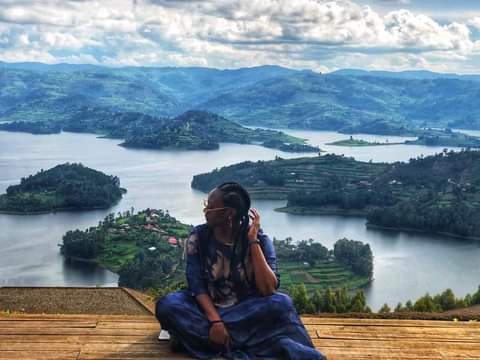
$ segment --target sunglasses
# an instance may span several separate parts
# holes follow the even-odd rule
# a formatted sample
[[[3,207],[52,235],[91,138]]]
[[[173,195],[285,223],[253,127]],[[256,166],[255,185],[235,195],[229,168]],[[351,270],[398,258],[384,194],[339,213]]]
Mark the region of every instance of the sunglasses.
[[[205,199],[203,201],[203,212],[205,213],[213,211],[217,211],[229,209],[232,207],[228,207],[210,208],[208,206],[208,201],[209,200]]]

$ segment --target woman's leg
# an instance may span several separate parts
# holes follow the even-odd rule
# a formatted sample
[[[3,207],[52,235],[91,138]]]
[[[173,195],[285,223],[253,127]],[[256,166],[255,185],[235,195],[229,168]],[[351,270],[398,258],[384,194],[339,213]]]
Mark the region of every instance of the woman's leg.
[[[227,309],[222,309],[220,313],[234,341],[234,345],[252,356],[277,358],[314,359],[324,359],[323,355],[315,349],[310,338],[297,313],[291,299],[286,295],[279,292],[270,296],[264,297],[259,296],[246,299],[238,304]]]
[[[161,328],[168,331],[171,335],[176,337],[189,353],[196,358],[203,359],[210,358],[218,354],[210,345],[208,340],[209,332],[209,325],[206,317],[194,298],[188,291],[178,291],[169,294],[159,299],[156,305],[156,316],[161,325]]]

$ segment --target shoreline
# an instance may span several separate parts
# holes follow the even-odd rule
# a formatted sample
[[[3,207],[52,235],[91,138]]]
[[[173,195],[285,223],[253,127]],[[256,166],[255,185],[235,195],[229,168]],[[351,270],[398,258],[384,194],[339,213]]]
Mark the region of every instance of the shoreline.
[[[84,211],[101,210],[105,210],[110,208],[114,206],[117,202],[108,207],[100,207],[78,208],[58,208],[50,210],[34,211],[23,212],[17,211],[0,210],[0,214],[9,215],[41,215],[60,212],[79,212]]]
[[[293,206],[284,206],[286,207],[275,208],[274,211],[278,212],[287,213],[295,215],[332,215],[349,216],[360,217],[358,216],[366,217],[367,213],[367,210],[348,210],[329,208],[321,208],[317,207],[313,208]]]
[[[65,255],[63,252],[62,247],[62,243],[57,245],[61,248],[60,252],[63,257],[65,261],[70,261],[74,262],[87,264],[92,265],[94,265],[102,269],[109,271],[114,274],[118,276],[119,280],[119,275],[118,270],[116,270],[107,266],[100,261],[99,261],[98,257],[96,257],[92,259],[84,258],[76,256]],[[117,288],[118,286],[118,281],[117,282]]]
[[[354,144],[342,143],[342,141],[338,141],[336,142],[326,143],[325,145],[333,146],[346,147],[363,147],[380,146],[399,145],[406,145],[406,143],[404,142],[383,143],[360,143]]]
[[[463,240],[467,240],[480,241],[480,237],[467,236],[463,236],[451,233],[445,232],[437,232],[419,229],[412,228],[394,227],[390,227],[372,224],[367,222],[366,227],[370,229],[374,229],[392,231],[401,231],[411,233],[421,233],[431,235],[439,235],[451,238],[454,238]]]
[[[345,210],[339,209],[317,208],[287,207],[275,208],[274,211],[292,214],[295,215],[333,215],[351,217],[366,217],[368,210]],[[398,227],[392,227],[377,225],[366,222],[365,226],[369,229],[374,229],[392,231],[400,232],[417,233],[432,235],[438,235],[451,238],[466,240],[480,241],[480,237],[468,236],[463,236],[452,233],[437,231],[438,232],[412,228]]]

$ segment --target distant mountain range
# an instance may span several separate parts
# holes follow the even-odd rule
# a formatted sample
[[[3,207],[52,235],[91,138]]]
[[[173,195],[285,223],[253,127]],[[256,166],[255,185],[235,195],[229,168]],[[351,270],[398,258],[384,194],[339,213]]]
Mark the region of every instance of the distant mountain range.
[[[432,72],[427,70],[415,70],[395,72],[387,71],[370,71],[358,69],[342,69],[332,72],[331,74],[347,76],[371,76],[392,78],[413,79],[450,79],[473,80],[480,80],[480,75],[472,74],[439,73]]]
[[[480,129],[480,75],[441,74],[425,71],[388,72],[345,69],[327,74],[294,70],[276,66],[266,66],[228,70],[194,67],[183,68],[167,67],[162,68],[142,67],[109,68],[92,65],[72,65],[68,64],[48,65],[37,63],[0,63],[0,121],[52,121],[65,119],[76,108],[93,107],[115,112],[137,112],[158,117],[173,117],[191,109],[211,111],[242,124],[273,127],[333,130],[349,133],[362,132],[384,134],[413,135],[419,127],[446,127]]]

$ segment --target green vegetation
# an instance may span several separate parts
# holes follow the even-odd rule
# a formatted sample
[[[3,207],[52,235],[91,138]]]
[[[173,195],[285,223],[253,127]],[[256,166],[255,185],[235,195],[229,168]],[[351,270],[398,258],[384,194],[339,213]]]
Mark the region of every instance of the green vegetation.
[[[316,290],[310,295],[304,283],[300,283],[292,286],[289,290],[290,295],[298,312],[306,314],[323,313],[372,313],[371,309],[366,305],[364,292],[360,290],[352,297],[345,288]],[[441,293],[434,296],[427,294],[421,297],[414,302],[409,300],[404,304],[398,303],[394,310],[395,313],[421,312],[442,312],[462,309],[476,305],[480,305],[480,286],[475,294],[468,294],[463,298],[457,298],[450,288]],[[387,314],[393,312],[389,305],[385,303],[378,311],[379,314]]]
[[[291,136],[279,131],[247,128],[212,113],[201,111],[189,111],[172,119],[154,117],[139,113],[116,113],[108,110],[96,108],[83,108],[76,110],[72,110],[67,118],[53,122],[16,122],[0,124],[0,130],[15,131],[25,131],[37,134],[57,133],[61,130],[73,132],[96,133],[106,137],[126,139],[121,145],[127,147],[159,149],[208,150],[219,149],[219,142],[225,142],[247,144],[255,144],[290,152],[320,152],[319,148],[305,144],[305,140]]]
[[[389,143],[388,141],[383,143],[377,142],[370,142],[360,139],[354,139],[351,135],[349,139],[341,140],[340,140],[330,143],[325,144],[327,145],[342,146],[353,147],[372,146],[376,146],[391,145],[402,144],[400,143]]]
[[[293,245],[291,237],[284,240],[274,240],[281,278],[280,285],[282,290],[288,291],[292,286],[302,283],[306,285],[307,291],[311,293],[316,290],[343,288],[351,290],[366,286],[373,278],[373,256],[369,246],[358,241],[343,239],[336,242],[332,251],[311,239],[307,241],[303,240]]]
[[[480,138],[464,134],[465,133],[454,132],[448,128],[444,130],[434,130],[430,129],[423,131],[419,137],[415,140],[409,141],[405,141],[405,144],[410,145],[439,146],[450,147],[476,148],[480,147]]]
[[[148,209],[135,214],[133,209],[115,217],[112,213],[96,226],[83,231],[77,230],[67,232],[63,238],[62,253],[68,258],[82,259],[97,262],[101,265],[119,274],[119,285],[140,289],[159,288],[175,284],[184,279],[185,268],[183,258],[183,250],[185,241],[192,227],[182,223],[162,210],[154,210]]]
[[[119,285],[148,290],[158,294],[184,286],[185,266],[183,247],[192,226],[183,224],[164,211],[148,209],[135,214],[133,209],[115,217],[112,213],[96,226],[83,231],[77,230],[67,232],[63,238],[62,252],[66,257],[96,262],[120,275]],[[302,241],[295,245],[290,238],[285,240],[274,240],[277,254],[282,289],[287,290],[292,286],[302,282],[307,283],[309,291],[331,288],[343,287],[350,289],[362,287],[371,281],[373,274],[373,258],[369,245],[345,239],[339,240],[331,251],[312,240]],[[174,245],[170,242],[175,238]]]
[[[192,187],[206,192],[222,181],[238,181],[247,188],[254,197],[269,199],[288,199],[287,207],[280,210],[285,211],[293,210],[296,214],[362,214],[367,216],[369,226],[377,226],[396,229],[415,230],[451,235],[459,237],[480,238],[480,224],[478,220],[480,213],[480,151],[471,151],[449,152],[445,151],[437,155],[412,159],[407,163],[398,162],[393,164],[367,163],[340,156],[328,155],[312,158],[303,158],[286,160],[279,158],[273,161],[245,162],[215,170],[211,173],[193,176]]]
[[[309,71],[297,71],[276,66],[267,66],[229,70],[222,70],[203,68],[111,68],[77,65],[54,66],[40,65],[1,64],[0,91],[0,121],[22,121],[45,122],[65,121],[71,118],[72,114],[82,108],[101,108],[117,113],[139,112],[154,117],[173,117],[190,109],[199,109],[214,112],[243,124],[277,128],[296,128],[339,131],[345,133],[366,133],[392,135],[417,136],[419,130],[426,127],[480,129],[480,121],[477,115],[480,111],[480,104],[477,100],[480,84],[477,77],[440,75],[425,77],[419,73],[413,73],[406,77],[383,73],[372,74],[368,73],[340,72],[332,74],[322,74]]]
[[[289,292],[298,313],[302,314],[327,313],[347,313],[351,312],[358,313],[371,313],[371,309],[367,306],[364,294],[362,290],[357,291],[352,297],[345,288],[339,288],[335,290],[328,288],[322,291],[317,288],[310,297],[308,294],[307,289],[303,283],[296,285],[292,286]]]
[[[349,139],[336,141],[326,145],[345,146],[349,146],[353,147],[360,146],[370,146],[393,145],[399,144],[414,145],[434,146],[453,147],[474,148],[480,147],[480,138],[453,131],[448,128],[444,130],[428,129],[416,131],[418,138],[414,140],[406,140],[405,142],[389,143],[369,142],[364,140],[354,139],[351,135]]]
[[[0,212],[17,213],[28,213],[47,212],[65,210],[76,210],[102,208],[108,208],[121,199],[124,189],[120,188],[120,182],[117,176],[109,176],[101,172],[91,169],[80,164],[67,164],[57,166],[46,171],[42,170],[36,174],[22,179],[19,185],[8,186],[6,193],[0,196]]]
[[[248,161],[214,170],[209,173],[194,176],[191,184],[193,188],[206,192],[225,181],[237,181],[246,187],[254,198],[275,199],[287,199],[290,193],[298,191],[313,191],[324,187],[329,183],[345,182],[356,183],[364,183],[371,178],[385,171],[388,165],[356,161],[352,158],[327,154],[323,156],[315,157],[291,159],[283,159],[279,157],[272,161],[260,161],[254,162]]]
[[[319,148],[308,145],[303,140],[278,131],[259,129],[249,129],[215,114],[201,111],[189,111],[173,119],[161,122],[160,127],[151,129],[153,123],[142,124],[142,128],[131,129],[122,145],[128,147],[169,148],[217,150],[220,142],[225,142],[247,144],[258,144],[269,147],[278,148],[283,151],[300,152],[319,152]]]
[[[407,312],[411,311],[420,312],[443,312],[457,309],[461,309],[475,305],[480,305],[480,285],[478,289],[473,295],[468,294],[463,298],[457,298],[451,289],[447,289],[440,294],[432,296],[427,293],[414,302],[408,300],[404,305],[399,302],[395,308],[395,312]],[[390,309],[386,303],[379,312],[383,312],[388,313],[387,308]]]

